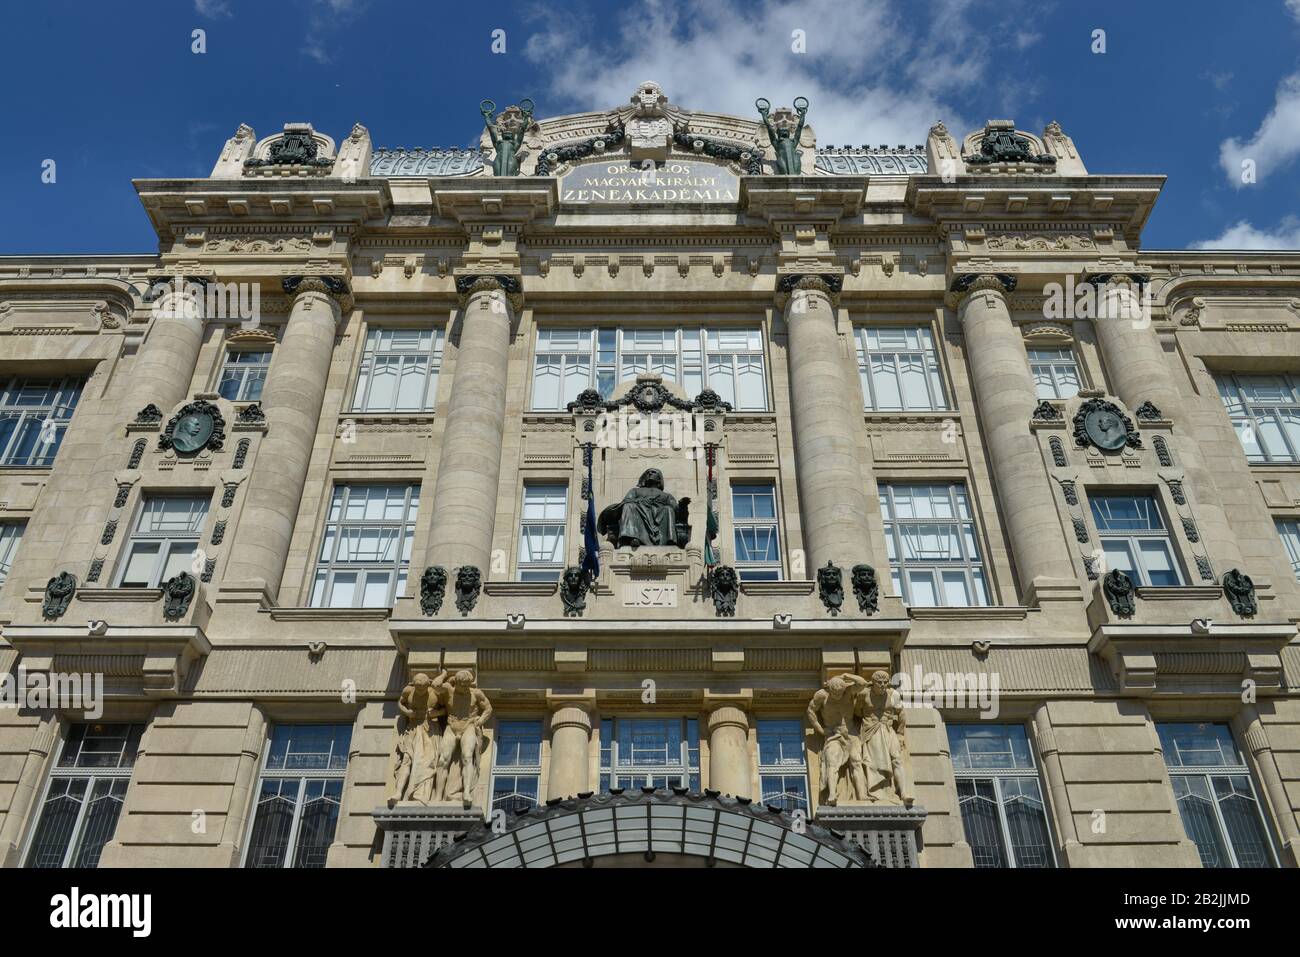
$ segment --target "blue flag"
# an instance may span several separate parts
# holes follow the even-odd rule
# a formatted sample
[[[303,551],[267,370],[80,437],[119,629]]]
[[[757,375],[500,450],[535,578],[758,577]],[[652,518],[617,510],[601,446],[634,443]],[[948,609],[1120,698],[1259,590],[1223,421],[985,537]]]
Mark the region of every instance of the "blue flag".
[[[584,450],[585,463],[587,467],[587,484],[588,492],[584,539],[584,556],[582,568],[587,574],[590,580],[594,581],[600,574],[599,553],[599,543],[597,533],[597,512],[594,497],[594,482],[592,476],[593,449],[591,444],[587,444]]]

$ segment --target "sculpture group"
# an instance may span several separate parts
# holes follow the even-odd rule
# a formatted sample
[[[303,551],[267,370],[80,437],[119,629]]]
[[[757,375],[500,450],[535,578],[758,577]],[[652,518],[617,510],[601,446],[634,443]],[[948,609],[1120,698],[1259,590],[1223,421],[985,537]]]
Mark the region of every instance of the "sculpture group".
[[[807,711],[809,725],[824,738],[820,761],[820,803],[826,806],[849,804],[878,804],[911,806],[914,800],[906,767],[905,719],[900,692],[890,686],[888,673],[875,670],[869,681],[858,675],[847,673],[831,677],[810,701]]]
[[[479,761],[482,748],[482,728],[491,716],[492,707],[485,694],[476,687],[474,676],[467,670],[460,670],[450,677],[445,670],[432,680],[426,673],[416,674],[400,695],[398,705],[401,715],[390,763],[390,776],[394,786],[388,797],[389,808],[404,802],[425,805],[456,804],[471,807],[477,783]]]

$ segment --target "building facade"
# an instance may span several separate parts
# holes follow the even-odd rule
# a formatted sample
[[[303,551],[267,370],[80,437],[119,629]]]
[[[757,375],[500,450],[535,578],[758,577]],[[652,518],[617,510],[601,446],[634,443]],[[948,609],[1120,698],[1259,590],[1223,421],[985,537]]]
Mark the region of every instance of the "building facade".
[[[1163,178],[1092,173],[1057,123],[1038,135],[995,120],[959,140],[938,123],[922,148],[818,145],[806,101],[748,118],[678,108],[649,82],[612,110],[537,121],[528,102],[499,113],[487,102],[480,150],[379,150],[359,124],[340,143],[302,123],[263,138],[241,126],[206,179],[135,181],[160,241],[158,255],[0,257],[0,674],[0,860],[6,866],[870,866],[1296,866],[1300,790],[1300,252],[1151,252],[1139,244]]]

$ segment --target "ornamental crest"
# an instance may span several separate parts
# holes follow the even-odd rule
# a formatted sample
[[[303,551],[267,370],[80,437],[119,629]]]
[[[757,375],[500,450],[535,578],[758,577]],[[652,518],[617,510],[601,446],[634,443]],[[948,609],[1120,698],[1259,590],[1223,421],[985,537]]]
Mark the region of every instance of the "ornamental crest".
[[[1114,403],[1095,398],[1084,401],[1073,419],[1073,435],[1077,447],[1086,448],[1091,445],[1103,451],[1113,452],[1125,447],[1142,448],[1141,438],[1129,417]]]
[[[215,452],[222,450],[225,437],[225,420],[217,406],[205,400],[197,400],[182,407],[177,414],[170,419],[163,433],[159,436],[158,447],[163,450],[171,449],[180,455],[191,456],[204,449]]]

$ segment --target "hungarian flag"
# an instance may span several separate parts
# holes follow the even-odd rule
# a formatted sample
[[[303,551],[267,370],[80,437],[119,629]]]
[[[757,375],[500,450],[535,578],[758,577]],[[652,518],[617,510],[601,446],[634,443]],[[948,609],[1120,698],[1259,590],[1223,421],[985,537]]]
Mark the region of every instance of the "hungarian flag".
[[[711,567],[720,563],[720,558],[714,545],[719,529],[719,524],[715,508],[714,497],[712,493],[714,486],[714,478],[713,471],[715,446],[709,445],[706,449],[706,458],[708,469],[706,492],[707,512],[704,557],[706,567]]]
[[[589,581],[593,581],[600,575],[599,554],[599,545],[597,533],[597,512],[594,497],[594,482],[592,477],[593,461],[593,446],[589,442],[584,449],[584,456],[587,469],[587,486],[588,492],[584,536],[584,556],[581,569],[587,574]]]

